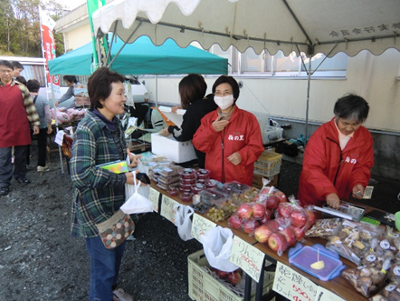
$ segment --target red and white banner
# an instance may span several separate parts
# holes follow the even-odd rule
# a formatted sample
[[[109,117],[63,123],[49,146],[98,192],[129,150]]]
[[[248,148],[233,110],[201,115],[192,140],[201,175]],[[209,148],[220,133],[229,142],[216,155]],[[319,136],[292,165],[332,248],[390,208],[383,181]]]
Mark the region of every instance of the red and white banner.
[[[53,90],[55,98],[59,98],[60,92],[60,84],[58,75],[54,75],[50,76],[48,66],[48,62],[56,57],[56,46],[53,31],[56,22],[44,12],[40,9],[41,30],[42,46],[42,50],[44,57],[46,60],[46,76],[47,84],[53,86]]]

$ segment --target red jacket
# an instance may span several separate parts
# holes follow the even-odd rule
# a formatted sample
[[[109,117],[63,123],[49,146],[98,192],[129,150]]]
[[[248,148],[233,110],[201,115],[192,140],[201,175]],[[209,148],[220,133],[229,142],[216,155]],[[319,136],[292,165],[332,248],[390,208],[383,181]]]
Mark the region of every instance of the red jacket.
[[[235,181],[252,186],[254,163],[259,157],[264,150],[259,123],[254,115],[235,106],[234,110],[228,124],[222,132],[216,132],[212,126],[212,122],[218,118],[217,110],[209,113],[202,118],[201,123],[192,140],[194,147],[202,152],[206,153],[205,168],[210,171],[210,178],[215,179],[224,183],[227,182]],[[241,157],[241,163],[235,166],[227,158],[235,152],[239,152]]]
[[[341,200],[348,200],[354,186],[360,184],[367,186],[370,176],[370,170],[374,163],[373,152],[373,142],[372,137],[368,130],[362,126],[356,130],[343,151],[341,151],[339,141],[338,132],[333,119],[329,123],[322,124],[310,138],[305,150],[302,171],[300,177],[298,198],[303,205],[314,204],[319,206],[325,203],[327,195],[331,193],[336,193]]]

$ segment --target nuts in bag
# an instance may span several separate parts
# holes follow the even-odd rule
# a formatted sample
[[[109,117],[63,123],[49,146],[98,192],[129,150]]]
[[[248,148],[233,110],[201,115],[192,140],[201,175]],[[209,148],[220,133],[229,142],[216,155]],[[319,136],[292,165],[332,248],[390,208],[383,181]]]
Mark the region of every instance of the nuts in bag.
[[[315,224],[307,231],[305,236],[308,237],[320,237],[324,239],[329,239],[330,236],[334,233],[338,232],[339,227],[341,226],[342,222],[340,218],[331,218],[329,219],[320,219],[316,220]]]
[[[377,294],[369,299],[371,301],[395,301],[400,300],[400,284],[398,283],[391,283],[386,286]]]

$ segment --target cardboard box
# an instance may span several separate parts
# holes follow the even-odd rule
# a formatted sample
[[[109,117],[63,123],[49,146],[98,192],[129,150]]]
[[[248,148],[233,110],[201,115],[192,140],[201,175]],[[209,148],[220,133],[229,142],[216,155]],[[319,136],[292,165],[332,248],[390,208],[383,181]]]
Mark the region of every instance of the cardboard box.
[[[273,152],[267,150],[262,153],[259,158],[254,164],[254,173],[262,175],[267,177],[271,177],[275,175],[280,173],[280,170],[282,162],[282,154],[277,153]]]
[[[263,187],[262,178],[266,178],[266,179],[270,180],[270,183],[267,185],[270,186],[278,187],[279,174],[269,177],[268,177],[254,173],[253,177],[252,186],[253,187],[260,189]]]
[[[157,155],[164,156],[176,163],[182,163],[187,162],[193,160],[197,158],[194,149],[193,145],[191,141],[181,142],[177,141],[172,137],[166,137],[162,136],[157,133],[153,133],[151,136],[151,152]]]

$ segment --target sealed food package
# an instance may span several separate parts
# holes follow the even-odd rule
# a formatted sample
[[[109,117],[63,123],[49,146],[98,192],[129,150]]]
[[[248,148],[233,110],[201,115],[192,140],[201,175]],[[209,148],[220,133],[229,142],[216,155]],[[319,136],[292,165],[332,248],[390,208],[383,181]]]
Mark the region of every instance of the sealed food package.
[[[337,233],[339,228],[342,224],[342,220],[339,218],[332,218],[330,219],[320,219],[316,220],[315,224],[307,231],[305,236],[308,237],[320,237],[324,239],[329,239],[332,235],[333,233]]]
[[[252,187],[247,190],[241,193],[238,193],[236,192],[232,194],[232,197],[236,202],[241,203],[248,203],[253,202],[253,199],[259,194],[260,190],[254,187]]]
[[[368,298],[372,296],[378,292],[381,288],[385,286],[386,276],[387,278],[387,272],[390,268],[391,264],[390,260],[385,261],[381,270],[371,267],[365,267],[358,269],[348,269],[342,272],[342,276],[346,279],[352,284],[354,288],[364,296]]]
[[[383,288],[380,292],[369,299],[371,301],[395,301],[400,300],[400,283],[398,282],[391,282]]]
[[[246,191],[251,187],[247,185],[239,183],[240,182],[232,181],[234,182],[229,182],[222,185],[225,187],[229,190],[234,192],[235,193],[242,193]]]
[[[160,182],[165,185],[167,185],[175,183],[179,183],[179,176],[174,176],[166,177],[162,175],[161,174],[158,178],[158,182]]]
[[[399,258],[393,263],[388,276],[390,281],[399,283],[400,285],[400,258]]]
[[[203,190],[198,193],[199,194],[201,198],[201,202],[205,204],[210,206],[215,205],[216,201],[220,200],[222,201],[226,199],[227,199],[227,195],[219,193],[219,192],[207,190]]]
[[[160,175],[164,177],[171,177],[179,175],[180,170],[182,170],[182,167],[178,166],[170,166],[168,167],[164,167],[160,168]]]
[[[367,224],[356,222],[352,222],[345,220],[340,228],[337,233],[333,233],[328,242],[326,248],[337,252],[340,256],[344,257],[358,265],[360,265],[364,254],[370,247],[370,243],[373,238],[377,238],[383,231],[377,227]]]
[[[400,242],[399,234],[397,233],[393,233],[393,228],[387,226],[386,229],[379,238],[379,242],[375,250],[377,252],[378,256],[382,256],[389,251],[393,253],[395,255],[398,251],[398,245]]]

